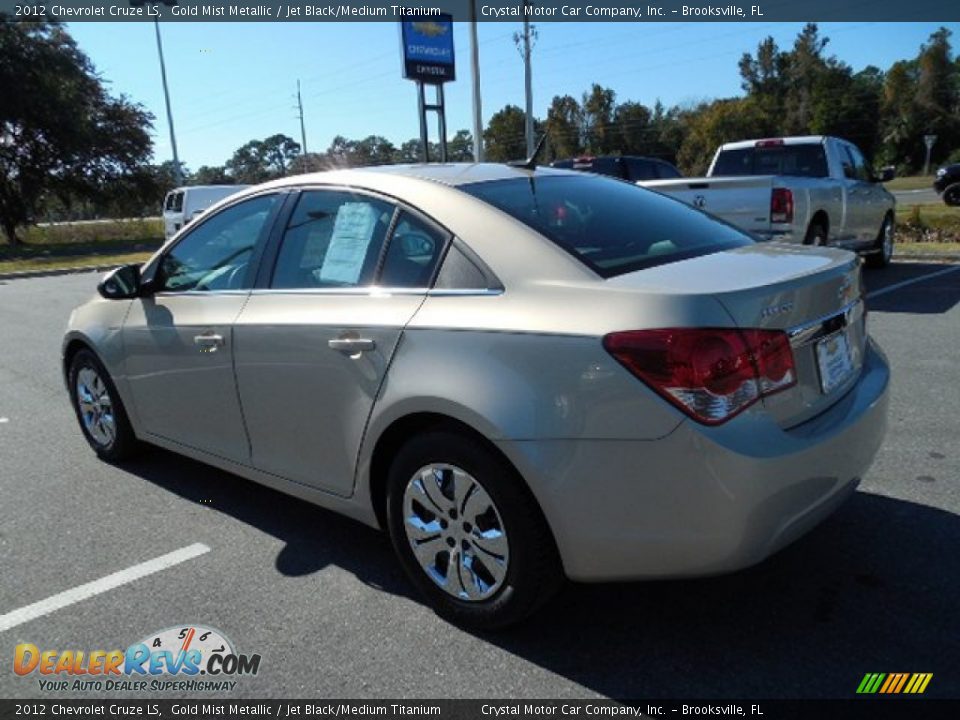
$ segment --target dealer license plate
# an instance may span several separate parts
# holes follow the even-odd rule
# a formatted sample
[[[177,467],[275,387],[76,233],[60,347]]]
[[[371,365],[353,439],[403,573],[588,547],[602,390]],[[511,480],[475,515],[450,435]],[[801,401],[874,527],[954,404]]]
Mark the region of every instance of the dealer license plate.
[[[828,394],[841,385],[851,376],[855,369],[850,347],[850,342],[846,332],[839,332],[817,343],[816,349],[822,392]]]

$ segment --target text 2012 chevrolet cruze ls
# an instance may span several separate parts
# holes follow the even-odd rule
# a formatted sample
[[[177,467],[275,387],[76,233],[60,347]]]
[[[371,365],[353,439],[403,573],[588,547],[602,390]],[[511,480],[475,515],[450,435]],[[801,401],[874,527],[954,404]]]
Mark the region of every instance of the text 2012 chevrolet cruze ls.
[[[584,581],[695,576],[734,570],[761,560],[817,523],[851,493],[880,446],[885,428],[889,371],[884,357],[867,334],[858,259],[837,249],[755,243],[739,230],[674,200],[617,180],[560,170],[490,165],[392,167],[291,177],[228,198],[189,226],[142,267],[124,267],[105,277],[98,296],[73,312],[62,350],[68,388],[86,438],[101,458],[119,461],[144,440],[310,500],[374,526],[385,527],[410,578],[444,616],[478,628],[508,624],[535,610],[566,577]]]

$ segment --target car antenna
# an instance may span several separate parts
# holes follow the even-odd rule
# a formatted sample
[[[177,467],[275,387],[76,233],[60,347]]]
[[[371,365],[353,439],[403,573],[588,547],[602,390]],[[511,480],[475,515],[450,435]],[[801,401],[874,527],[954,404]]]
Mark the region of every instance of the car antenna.
[[[537,158],[543,147],[547,138],[547,133],[544,133],[541,137],[532,155],[525,160],[511,161],[506,164],[511,167],[520,168],[530,170],[535,170],[537,166]]]

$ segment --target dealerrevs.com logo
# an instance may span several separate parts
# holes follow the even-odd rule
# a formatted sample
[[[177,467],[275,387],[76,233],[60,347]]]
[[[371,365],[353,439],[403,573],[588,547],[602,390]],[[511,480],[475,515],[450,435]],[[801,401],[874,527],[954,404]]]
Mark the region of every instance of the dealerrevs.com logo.
[[[152,634],[122,650],[42,649],[33,643],[23,643],[15,646],[13,668],[15,674],[24,677],[36,677],[41,691],[135,691],[233,691],[237,684],[235,677],[258,674],[261,658],[259,654],[238,654],[229,640],[218,630],[198,625],[186,625],[166,629]]]

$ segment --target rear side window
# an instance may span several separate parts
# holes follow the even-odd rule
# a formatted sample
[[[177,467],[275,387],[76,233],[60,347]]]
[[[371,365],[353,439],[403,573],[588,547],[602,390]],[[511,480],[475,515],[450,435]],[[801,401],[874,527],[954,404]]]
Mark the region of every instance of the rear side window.
[[[809,177],[828,177],[828,170],[823,143],[811,143],[740,148],[720,151],[710,175],[715,177],[730,176],[765,175],[779,175]]]
[[[318,190],[303,192],[291,217],[284,235],[274,270],[271,287],[289,289],[341,287],[372,285],[381,251],[395,208],[389,203],[373,198],[348,192]]]
[[[639,181],[656,179],[658,176],[655,165],[653,162],[647,160],[635,159],[626,160],[629,170],[629,179],[633,181]]]
[[[424,222],[406,212],[402,212],[391,236],[378,282],[379,286],[394,288],[424,288],[429,287],[446,240],[446,236]]]
[[[720,220],[699,212],[680,202],[634,185],[605,178],[586,175],[535,176],[462,185],[459,189],[490,204],[532,228],[571,254],[603,277],[611,277],[644,268],[752,244],[752,240],[744,233]]]
[[[664,179],[673,179],[682,177],[682,176],[678,169],[672,165],[666,162],[658,161],[656,164],[659,178]]]

